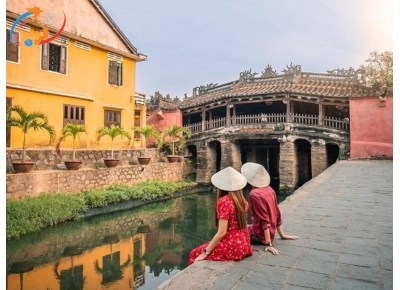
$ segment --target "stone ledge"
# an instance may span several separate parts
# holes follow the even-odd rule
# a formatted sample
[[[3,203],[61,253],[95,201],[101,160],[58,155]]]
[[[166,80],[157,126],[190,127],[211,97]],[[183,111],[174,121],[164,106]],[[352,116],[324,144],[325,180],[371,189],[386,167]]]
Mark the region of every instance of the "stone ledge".
[[[100,169],[85,168],[78,170],[54,170],[34,171],[30,173],[20,174],[6,174],[6,198],[23,198],[27,196],[36,196],[42,193],[48,194],[61,193],[74,193],[86,189],[97,189],[106,187],[115,184],[133,185],[142,181],[151,180],[171,181],[175,182],[183,179],[183,174],[185,166],[183,162],[175,163],[166,163],[162,162],[150,164],[145,166],[139,165],[132,165],[120,166],[113,168],[98,168]]]

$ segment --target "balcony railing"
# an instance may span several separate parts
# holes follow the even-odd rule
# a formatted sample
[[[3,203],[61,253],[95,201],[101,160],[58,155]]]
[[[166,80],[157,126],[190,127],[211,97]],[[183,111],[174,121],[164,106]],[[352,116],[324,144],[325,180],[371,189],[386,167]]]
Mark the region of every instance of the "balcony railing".
[[[319,115],[295,114],[290,114],[291,122],[287,122],[287,116],[284,112],[279,114],[270,114],[248,115],[243,115],[231,117],[229,126],[241,126],[263,124],[291,123],[298,124],[304,124],[309,125],[318,126],[319,122]],[[349,122],[348,118],[342,119],[331,117],[325,117],[323,121],[323,127],[348,130],[349,128]],[[215,128],[219,128],[228,126],[228,122],[226,117],[211,120],[204,122],[204,132]],[[189,128],[192,133],[202,132],[202,122],[192,124],[184,126]]]

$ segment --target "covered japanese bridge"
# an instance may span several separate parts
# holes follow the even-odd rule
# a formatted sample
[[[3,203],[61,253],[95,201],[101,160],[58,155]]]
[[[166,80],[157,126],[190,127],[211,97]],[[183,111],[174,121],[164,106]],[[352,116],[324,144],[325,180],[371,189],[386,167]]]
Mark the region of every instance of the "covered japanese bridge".
[[[337,69],[323,73],[302,72],[301,66],[291,64],[279,74],[268,65],[258,78],[251,70],[240,73],[239,79],[223,84],[210,84],[194,88],[191,97],[186,96],[179,105],[183,118],[183,124],[192,130],[192,137],[187,140],[187,156],[196,170],[196,180],[200,183],[210,183],[211,176],[221,169],[230,166],[239,170],[244,162],[256,162],[265,166],[274,181],[278,181],[280,189],[292,189],[300,186],[324,170],[338,159],[348,158],[350,144],[349,111],[349,98],[356,96],[378,96],[377,89],[365,86],[363,72],[350,68],[349,70]]]
[[[211,175],[230,165],[239,170],[244,162],[256,162],[265,166],[274,181],[278,181],[280,189],[294,189],[316,176],[339,159],[347,159],[350,151],[350,133],[352,121],[349,108],[350,98],[380,96],[379,89],[365,86],[365,78],[362,70],[347,69],[337,69],[323,73],[302,72],[300,65],[289,64],[279,75],[269,64],[258,78],[251,70],[240,73],[239,79],[223,84],[210,84],[194,88],[192,96],[187,96],[181,101],[177,98],[172,100],[168,94],[166,99],[157,93],[150,103],[155,107],[167,110],[181,110],[184,126],[190,128],[192,136],[187,142],[185,156],[190,159],[193,170],[196,174],[196,182],[210,184]]]

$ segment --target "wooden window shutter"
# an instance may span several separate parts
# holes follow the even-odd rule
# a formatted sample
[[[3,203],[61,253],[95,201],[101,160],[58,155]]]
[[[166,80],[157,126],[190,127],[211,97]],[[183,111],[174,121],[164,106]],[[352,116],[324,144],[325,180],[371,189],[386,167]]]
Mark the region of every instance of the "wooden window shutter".
[[[60,73],[65,74],[66,74],[66,48],[65,46],[61,46],[60,49],[61,49],[60,52],[61,56],[60,54]]]
[[[117,70],[117,63],[118,62],[109,60],[109,84],[115,85],[119,84],[117,82],[117,75],[118,77]]]
[[[11,128],[9,127],[7,127],[6,132],[6,147],[10,147]],[[6,109],[8,109],[12,104],[12,99],[7,97],[6,100]]]
[[[104,126],[107,127],[112,126],[110,125],[121,126],[121,112],[106,110],[104,112]]]
[[[9,36],[10,31],[8,30],[6,30],[6,60],[17,62],[18,62],[18,58],[19,46],[13,44],[10,38],[10,34]],[[14,32],[14,42],[17,43],[18,43],[19,39],[19,34],[18,32]]]
[[[85,108],[80,106],[68,105],[64,104],[64,118],[63,123],[64,127],[67,123],[78,124],[85,124],[85,115],[84,117]]]
[[[119,80],[118,85],[121,86],[122,86],[122,80],[123,70],[122,70],[123,68],[122,63],[119,63]]]
[[[42,46],[42,63],[41,68],[44,70],[48,70],[49,68],[49,43],[48,43],[40,45]]]

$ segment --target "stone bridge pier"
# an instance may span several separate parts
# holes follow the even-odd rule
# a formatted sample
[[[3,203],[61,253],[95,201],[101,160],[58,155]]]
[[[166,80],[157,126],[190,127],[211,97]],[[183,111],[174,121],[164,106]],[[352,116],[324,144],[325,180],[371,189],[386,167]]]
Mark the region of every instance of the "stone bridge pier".
[[[275,182],[282,190],[291,190],[297,188],[318,175],[335,162],[340,159],[347,159],[349,150],[349,143],[347,138],[337,138],[334,140],[331,138],[321,138],[317,136],[308,136],[304,134],[241,134],[234,136],[231,134],[213,134],[209,132],[207,135],[198,136],[189,141],[191,150],[196,150],[196,173],[196,182],[203,184],[210,184],[212,175],[222,169],[231,166],[239,171],[243,163],[248,162],[255,162],[263,165],[271,175],[271,182]]]

